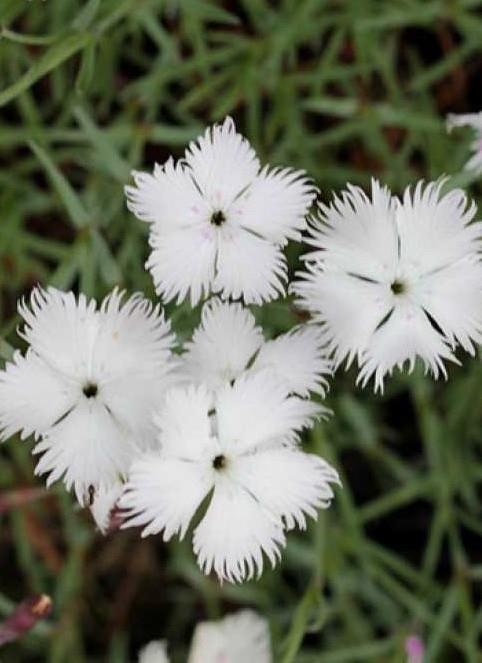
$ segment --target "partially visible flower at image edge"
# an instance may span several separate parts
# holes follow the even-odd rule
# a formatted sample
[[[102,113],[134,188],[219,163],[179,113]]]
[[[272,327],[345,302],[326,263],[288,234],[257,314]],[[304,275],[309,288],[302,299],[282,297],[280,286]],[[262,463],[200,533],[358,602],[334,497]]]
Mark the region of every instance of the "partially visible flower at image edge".
[[[454,128],[466,126],[473,130],[474,136],[471,145],[472,155],[468,160],[464,166],[465,170],[472,171],[475,173],[482,173],[482,110],[481,112],[465,114],[448,114],[446,124],[449,134]]]
[[[459,188],[442,194],[443,180],[426,184],[420,182],[412,189],[408,186],[400,200],[373,179],[371,199],[361,188],[351,185],[329,206],[320,204],[320,216],[312,218],[307,243],[315,248],[304,256],[305,271],[300,271],[292,287],[299,305],[311,312],[323,333],[328,353],[338,367],[345,359],[348,367],[356,357],[360,367],[359,380],[364,386],[373,375],[376,389],[382,390],[385,375],[407,364],[410,372],[419,357],[433,376],[446,375],[445,360],[460,363],[453,352],[458,345],[474,356],[476,345],[482,342],[482,264],[481,257],[482,223],[473,221],[477,208]]]
[[[316,518],[318,508],[327,508],[333,495],[331,483],[339,483],[338,473],[319,456],[302,452],[298,444],[301,429],[311,425],[318,414],[318,406],[309,401],[287,395],[285,389],[267,371],[243,375],[231,385],[227,385],[218,392],[213,403],[212,395],[204,386],[174,387],[167,392],[163,407],[156,416],[159,433],[159,450],[145,455],[133,463],[120,505],[127,513],[123,527],[143,526],[142,537],[162,532],[165,541],[176,535],[183,538],[196,511],[206,497],[211,496],[206,512],[193,532],[193,545],[199,566],[208,575],[213,569],[221,580],[241,582],[263,572],[263,553],[274,567],[286,542],[284,530],[306,526],[306,515]]]
[[[269,628],[267,621],[252,610],[244,610],[237,613],[231,614],[218,621],[201,622],[196,627],[192,640],[187,663],[271,663],[272,659]],[[163,641],[152,641],[139,652],[138,663],[169,663],[169,658],[167,654],[167,643]]]
[[[192,307],[211,293],[219,293],[222,298],[243,299],[247,303],[261,304],[284,294],[287,265],[282,249],[290,239],[298,241],[306,225],[305,217],[317,191],[303,172],[287,168],[263,168],[249,142],[237,132],[233,120],[227,117],[222,124],[208,127],[203,135],[190,143],[183,158],[176,162],[171,158],[163,165],[155,165],[153,174],[133,172],[135,186],[125,186],[128,208],[140,219],[150,224],[150,241],[152,252],[145,266],[151,271],[158,295],[166,302],[174,299],[179,303],[189,296]]]
[[[47,486],[62,478],[67,488],[73,488],[79,502],[85,505],[99,491],[108,491],[118,486],[136,454],[153,446],[154,430],[151,416],[170,380],[169,376],[174,364],[171,350],[176,340],[160,309],[137,294],[125,300],[124,293],[114,290],[97,309],[95,301],[51,288],[35,288],[31,294],[29,307],[23,300],[19,305],[19,312],[26,324],[21,334],[29,345],[25,356],[18,351],[0,374],[0,437],[3,441],[18,431],[23,439],[33,434],[38,441],[32,452],[40,455],[36,468],[36,474],[48,473]]]

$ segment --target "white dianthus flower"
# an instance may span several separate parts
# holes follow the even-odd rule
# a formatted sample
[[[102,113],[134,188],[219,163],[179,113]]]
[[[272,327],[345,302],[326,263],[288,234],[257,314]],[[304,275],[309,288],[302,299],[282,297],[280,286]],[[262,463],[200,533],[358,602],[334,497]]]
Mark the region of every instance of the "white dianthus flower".
[[[331,362],[326,358],[319,329],[314,325],[304,325],[297,327],[273,340],[265,341],[261,327],[256,326],[254,315],[239,303],[227,303],[214,299],[207,302],[202,309],[201,324],[194,332],[192,340],[184,344],[185,351],[181,358],[180,375],[196,384],[204,384],[214,391],[237,378],[245,371],[269,370],[288,392],[307,398],[312,391],[324,397],[328,384],[325,376],[331,374]]]
[[[330,483],[339,481],[336,471],[321,458],[303,452],[297,447],[298,433],[303,427],[311,425],[318,412],[316,404],[287,394],[284,388],[266,371],[245,375],[218,391],[213,403],[212,394],[203,386],[175,387],[170,390],[156,419],[159,430],[159,450],[135,461],[131,468],[125,493],[120,502],[121,507],[128,510],[126,526],[144,526],[143,536],[163,532],[164,541],[176,534],[183,538],[196,511],[206,496],[211,495],[207,511],[194,531],[193,542],[199,565],[207,575],[214,569],[220,579],[239,582],[263,571],[263,552],[274,566],[285,543],[284,529],[306,526],[306,515],[316,518],[316,509],[328,507],[333,494]]]
[[[269,627],[267,621],[251,610],[244,610],[237,613],[231,614],[220,620],[199,623],[194,632],[187,663],[271,663],[272,659]],[[167,646],[165,641],[152,641],[139,652],[138,663],[169,663],[169,658],[167,654]]]
[[[62,478],[69,490],[73,487],[81,505],[93,498],[96,490],[112,488],[126,472],[135,454],[150,447],[154,440],[151,413],[157,406],[162,392],[169,380],[168,374],[172,364],[171,349],[174,343],[174,337],[159,308],[137,294],[122,302],[124,294],[114,289],[97,310],[95,301],[51,288],[44,290],[36,287],[31,294],[30,307],[23,302],[19,306],[19,311],[26,323],[21,336],[30,344],[24,357],[18,351],[0,374],[0,438],[5,439],[19,431],[23,439],[31,434],[40,439],[33,451],[41,456],[36,467],[36,474],[48,473],[47,486]]]
[[[229,615],[218,621],[202,622],[196,626],[187,663],[272,663],[270,635],[268,623],[256,613],[250,610],[245,610]]]
[[[307,271],[299,273],[300,280],[293,285],[299,304],[309,310],[321,325],[328,349],[338,365],[346,359],[349,365],[356,356],[361,367],[359,378],[364,386],[373,374],[376,389],[382,389],[384,376],[407,362],[411,371],[418,356],[437,379],[440,373],[446,375],[444,360],[457,361],[453,353],[458,344],[471,354],[475,351],[474,344],[482,342],[482,268],[481,255],[482,223],[472,221],[476,211],[475,203],[469,203],[465,193],[458,188],[442,195],[443,181],[426,184],[419,182],[413,190],[407,188],[401,201],[373,180],[371,200],[359,187],[351,186],[329,206],[320,205],[320,219],[313,219],[308,241],[316,249],[304,256]]]
[[[471,157],[465,164],[465,169],[479,173],[482,169],[482,112],[477,113],[463,114],[449,114],[447,117],[447,129],[450,133],[454,127],[468,126],[472,128],[474,132],[474,136],[471,147],[473,153]]]
[[[156,163],[153,174],[133,172],[135,186],[125,187],[129,209],[140,219],[150,223],[150,241],[152,252],[146,266],[151,271],[158,294],[166,301],[177,299],[178,304],[189,295],[192,306],[212,292],[219,293],[222,298],[244,299],[246,303],[261,303],[283,294],[286,275],[286,260],[281,249],[289,239],[298,240],[306,224],[305,216],[317,191],[302,172],[288,169],[262,167],[250,143],[237,132],[233,120],[228,117],[222,124],[209,127],[204,134],[190,144],[182,160],[175,163],[171,157],[162,167]]]

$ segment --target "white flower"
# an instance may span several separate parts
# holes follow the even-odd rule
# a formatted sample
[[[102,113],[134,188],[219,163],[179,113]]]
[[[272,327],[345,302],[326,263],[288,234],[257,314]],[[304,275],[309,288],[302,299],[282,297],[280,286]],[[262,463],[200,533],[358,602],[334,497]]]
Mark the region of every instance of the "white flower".
[[[220,293],[223,298],[243,299],[248,303],[261,303],[275,298],[284,292],[284,281],[286,277],[286,260],[281,249],[289,239],[298,240],[305,225],[305,216],[317,191],[302,172],[288,169],[261,167],[253,149],[245,138],[237,133],[233,120],[228,117],[222,124],[209,127],[204,134],[190,144],[182,160],[176,163],[170,158],[162,167],[156,163],[153,174],[133,172],[135,186],[125,187],[129,208],[138,218],[151,224],[150,233],[151,255],[146,265],[152,274],[158,294],[166,301],[174,299],[179,303],[189,295],[192,306],[212,292]]]
[[[187,663],[271,663],[272,659],[269,628],[267,622],[253,611],[245,610],[240,612],[230,615],[219,621],[205,622],[198,624],[195,630]]]
[[[167,643],[164,641],[152,641],[145,646],[139,653],[138,659],[138,663],[169,663],[169,658],[167,654]]]
[[[475,173],[482,171],[482,112],[477,113],[463,114],[449,114],[447,117],[447,129],[450,133],[454,127],[469,126],[474,130],[474,137],[471,146],[473,154],[465,165],[465,169],[477,172]]]
[[[144,526],[143,536],[162,532],[166,541],[176,534],[183,538],[197,509],[206,496],[211,494],[207,511],[194,532],[193,542],[199,565],[207,575],[214,569],[220,579],[239,582],[263,571],[263,552],[274,566],[285,543],[284,529],[306,526],[306,515],[316,518],[316,509],[328,507],[333,494],[330,483],[339,481],[336,471],[318,456],[303,453],[296,445],[300,429],[311,424],[318,411],[316,404],[286,394],[286,390],[267,373],[262,371],[242,376],[219,391],[214,399],[204,386],[175,387],[167,393],[163,408],[157,416],[160,450],[135,461],[130,470],[126,493],[121,499],[121,507],[129,511],[126,526]]]
[[[24,357],[19,352],[0,374],[0,435],[3,440],[19,431],[23,439],[33,433],[39,440],[33,452],[42,455],[36,467],[36,474],[48,473],[47,486],[62,477],[68,489],[73,488],[81,504],[94,496],[97,489],[107,489],[124,476],[136,452],[149,448],[154,439],[151,412],[158,404],[172,362],[171,353],[174,338],[159,308],[136,294],[122,303],[123,294],[115,290],[104,300],[98,310],[94,301],[50,288],[46,290],[37,288],[32,291],[29,308],[23,301],[18,309],[26,324],[22,334],[30,346]]]
[[[192,340],[186,343],[179,373],[195,384],[204,384],[215,391],[238,377],[245,371],[267,370],[291,393],[308,398],[310,391],[324,396],[328,384],[325,375],[331,374],[331,363],[325,356],[321,335],[317,326],[300,326],[273,340],[265,341],[261,327],[256,326],[254,315],[239,303],[227,303],[214,299],[207,302],[202,309],[201,324],[194,332]]]
[[[418,356],[426,367],[436,377],[447,374],[442,360],[457,361],[453,353],[457,343],[473,355],[474,344],[482,341],[482,267],[480,250],[482,234],[482,223],[472,221],[476,211],[475,203],[470,204],[465,193],[458,188],[442,195],[442,181],[425,185],[420,181],[412,192],[408,187],[400,201],[373,180],[371,200],[360,188],[351,186],[329,206],[320,206],[321,218],[313,220],[308,241],[316,250],[304,256],[307,271],[299,274],[301,279],[293,287],[300,305],[310,310],[321,325],[329,349],[338,365],[346,358],[349,365],[356,356],[361,367],[359,378],[364,385],[374,373],[376,389],[382,389],[384,376],[407,362],[411,371]]]
[[[199,623],[195,630],[187,663],[272,663],[270,636],[268,623],[256,613],[250,610],[244,610],[237,613],[229,615],[222,620]],[[167,654],[167,646],[165,641],[152,641],[139,652],[138,663],[170,663]]]

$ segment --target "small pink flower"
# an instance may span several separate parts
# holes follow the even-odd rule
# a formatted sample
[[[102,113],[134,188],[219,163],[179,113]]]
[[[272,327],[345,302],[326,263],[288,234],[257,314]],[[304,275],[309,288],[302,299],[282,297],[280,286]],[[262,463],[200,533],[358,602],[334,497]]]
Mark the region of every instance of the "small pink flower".
[[[411,635],[406,638],[405,643],[405,651],[407,655],[407,663],[423,663],[425,648],[423,640],[417,635]]]

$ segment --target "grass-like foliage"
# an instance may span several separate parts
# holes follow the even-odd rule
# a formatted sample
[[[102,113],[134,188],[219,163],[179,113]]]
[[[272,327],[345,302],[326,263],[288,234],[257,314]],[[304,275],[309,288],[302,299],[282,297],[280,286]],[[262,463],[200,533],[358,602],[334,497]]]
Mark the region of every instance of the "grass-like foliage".
[[[373,174],[399,193],[411,182],[447,174],[477,198],[479,177],[463,171],[470,137],[462,130],[446,135],[445,114],[482,108],[482,3],[476,0],[246,0],[221,2],[202,0],[0,0],[0,355],[7,360],[18,346],[16,301],[37,283],[78,290],[101,299],[114,285],[154,297],[151,276],[143,269],[147,255],[146,228],[127,211],[123,191],[132,169],[147,170],[175,155],[208,124],[230,114],[264,160],[306,170],[315,179],[325,201],[349,181],[367,187]],[[424,377],[421,371],[388,380],[383,397],[354,386],[354,374],[339,372],[326,402],[336,415],[307,434],[306,447],[322,455],[339,470],[343,485],[331,507],[304,533],[292,533],[281,566],[242,586],[222,585],[198,571],[188,542],[163,544],[159,536],[144,541],[131,529],[103,537],[61,486],[44,493],[42,480],[33,479],[32,443],[11,439],[0,451],[0,615],[6,615],[27,596],[42,592],[52,597],[53,614],[18,642],[1,649],[2,662],[119,663],[134,661],[141,645],[154,638],[168,638],[173,661],[184,661],[195,622],[250,605],[271,621],[275,663],[402,662],[408,635],[419,635],[425,642],[427,662],[479,661],[482,636],[481,484],[482,480],[482,369],[479,359],[467,359],[462,367],[451,366],[447,383]],[[254,310],[269,336],[286,331],[301,319],[289,299]],[[179,338],[188,338],[200,315],[186,304],[166,307]],[[290,271],[296,270],[301,246],[289,246]]]

